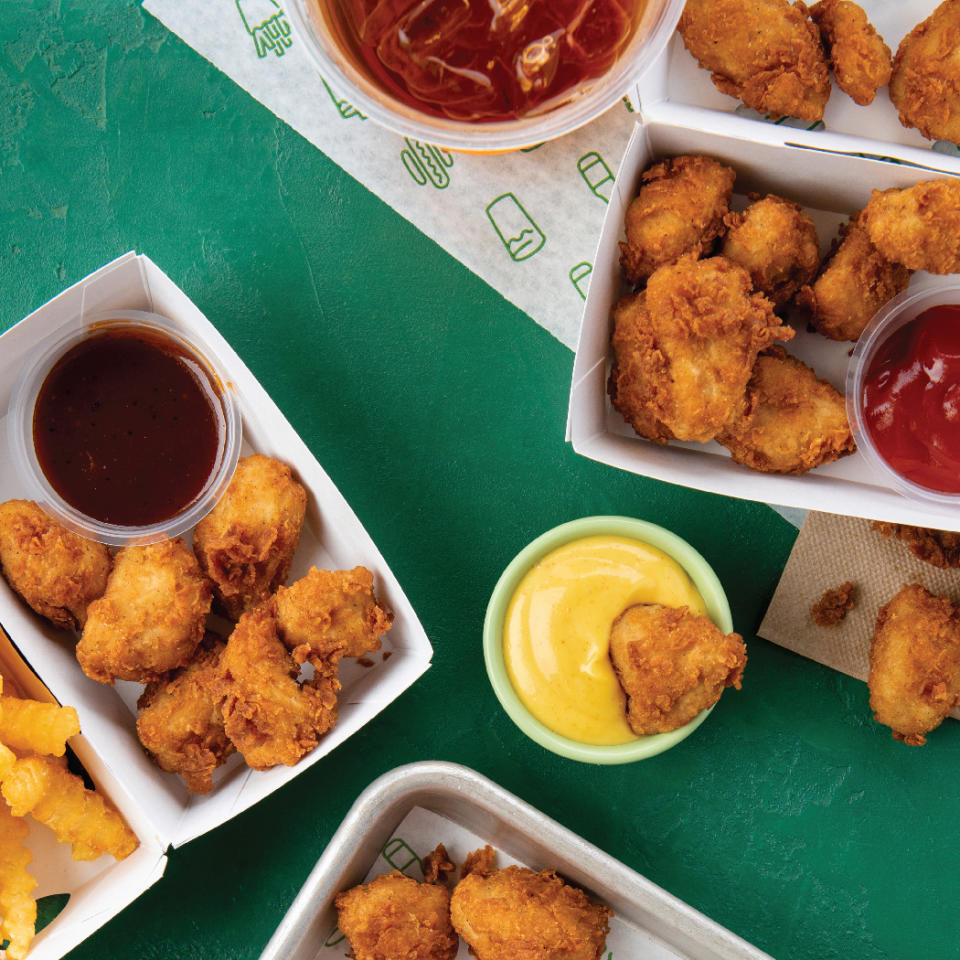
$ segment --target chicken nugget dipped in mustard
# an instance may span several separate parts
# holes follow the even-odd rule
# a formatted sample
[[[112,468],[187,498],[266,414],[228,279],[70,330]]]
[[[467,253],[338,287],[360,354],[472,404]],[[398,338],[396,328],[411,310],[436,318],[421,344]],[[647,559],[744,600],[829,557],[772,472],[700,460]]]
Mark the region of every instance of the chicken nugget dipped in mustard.
[[[104,594],[112,563],[110,552],[105,545],[84,538],[68,530],[50,517],[33,501],[11,500],[0,504],[0,568],[9,584],[33,610],[59,628],[69,630],[83,629],[89,604]]]
[[[647,279],[659,266],[674,261],[684,254],[692,253],[698,256],[709,253],[715,239],[722,234],[736,173],[728,166],[705,156],[679,156],[659,162],[644,171],[638,195],[629,204],[625,218],[625,241],[620,244],[620,262],[627,280],[635,284]]]
[[[894,739],[916,746],[926,744],[926,734],[940,725],[945,717],[960,704],[960,611],[948,597],[934,595],[920,584],[907,584],[880,610],[871,642],[869,677],[870,705],[878,722],[891,728]]]
[[[450,918],[450,895],[444,886],[430,882],[421,883],[395,870],[389,874],[379,875],[369,883],[359,885],[337,895],[335,900],[339,927],[348,940],[354,960],[453,960],[459,950],[459,939],[452,926]]]
[[[189,662],[203,637],[206,618],[211,606],[211,586],[193,554],[181,538],[141,546],[127,546],[118,551],[104,596],[90,604],[86,625],[76,651],[78,660],[85,674],[98,682],[111,684],[118,679],[148,683]]]
[[[713,83],[721,92],[740,99],[747,106],[775,117],[788,116],[813,122],[822,120],[825,105],[830,95],[830,83],[827,62],[817,27],[808,19],[806,6],[800,1],[792,5],[785,0],[688,0],[677,26],[686,47],[702,67],[711,71]]]
[[[691,722],[701,711],[716,704],[726,686],[739,689],[747,657],[742,637],[735,633],[724,635],[708,617],[693,613],[685,607],[674,608],[656,604],[636,604],[626,609],[612,624],[610,636],[610,659],[627,699],[627,718],[631,728],[638,736],[669,732]]]
[[[229,617],[235,620],[271,595],[286,579],[298,544],[306,509],[306,493],[286,464],[261,454],[254,454],[239,461],[234,475],[224,495],[211,512],[198,523],[194,535],[194,550],[203,569],[213,582],[215,594]]]
[[[479,960],[598,960],[602,957],[612,912],[608,907],[591,902],[582,890],[566,883],[552,870],[535,871],[514,865],[498,870],[492,867],[493,852],[487,848],[469,855],[463,869],[465,875],[456,886],[451,897],[450,910],[453,926],[469,946],[471,954]]]

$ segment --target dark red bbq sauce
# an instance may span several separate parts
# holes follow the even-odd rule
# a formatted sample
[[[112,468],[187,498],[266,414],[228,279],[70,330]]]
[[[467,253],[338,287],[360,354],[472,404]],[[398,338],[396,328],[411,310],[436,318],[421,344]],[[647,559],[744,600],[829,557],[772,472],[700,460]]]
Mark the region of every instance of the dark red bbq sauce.
[[[220,445],[222,417],[217,414],[218,391],[196,358],[173,340],[158,333],[133,330],[112,330],[93,334],[61,356],[44,380],[34,407],[33,438],[39,464],[52,487],[74,508],[98,521],[126,526],[138,526],[161,522],[175,516],[195,500],[214,469]]]
[[[878,348],[866,372],[862,393],[862,406],[866,428],[881,457],[900,475],[925,488],[946,493],[960,493],[960,305],[942,305],[928,309],[896,331]]]
[[[628,45],[645,6],[645,0],[327,0],[346,25],[339,25],[363,68],[390,94],[423,112],[469,121],[511,120],[536,110],[582,82],[604,74]]]

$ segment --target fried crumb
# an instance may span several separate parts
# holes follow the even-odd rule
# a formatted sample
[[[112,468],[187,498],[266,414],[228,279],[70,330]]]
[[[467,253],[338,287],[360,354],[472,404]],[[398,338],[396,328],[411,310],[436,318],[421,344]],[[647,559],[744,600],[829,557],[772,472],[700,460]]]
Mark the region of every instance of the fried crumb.
[[[455,865],[450,859],[444,845],[441,843],[421,862],[424,876],[424,882],[429,883],[443,882],[447,876],[455,871]]]
[[[370,659],[366,657],[357,658],[357,663],[362,666],[368,668],[374,666],[374,662]]]
[[[485,846],[468,854],[461,867],[461,879],[472,873],[477,873],[483,875],[489,874],[494,869],[496,858],[496,851],[489,845]]]
[[[884,522],[874,521],[871,525],[871,529],[879,533],[885,538],[893,536],[904,542],[918,559],[939,568],[953,568],[960,567],[960,533]]]
[[[392,651],[388,650],[384,650],[382,654],[382,660],[385,661],[390,658],[391,654],[392,656]]]
[[[854,587],[852,582],[848,581],[833,589],[828,589],[817,602],[812,605],[811,614],[815,623],[820,626],[826,627],[835,626],[845,619],[846,615],[854,607]]]

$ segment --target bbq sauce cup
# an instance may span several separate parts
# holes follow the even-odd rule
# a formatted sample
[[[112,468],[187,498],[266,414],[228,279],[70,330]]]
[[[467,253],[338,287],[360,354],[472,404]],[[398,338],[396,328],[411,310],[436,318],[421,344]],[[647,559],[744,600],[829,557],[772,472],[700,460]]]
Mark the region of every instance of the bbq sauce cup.
[[[639,77],[663,53],[683,9],[684,0],[636,0],[641,9],[634,32],[620,55],[607,71],[594,79],[583,81],[553,100],[516,119],[468,122],[435,115],[427,109],[418,109],[390,90],[367,68],[348,27],[332,8],[342,0],[292,0],[287,10],[295,30],[321,77],[329,80],[338,95],[346,99],[335,101],[343,116],[361,113],[383,127],[417,141],[462,152],[495,153],[514,151],[558,138],[597,118],[624,96]]]
[[[242,436],[242,424],[237,400],[212,351],[194,335],[188,337],[163,316],[142,311],[126,310],[101,313],[86,319],[82,326],[44,343],[22,373],[12,395],[7,416],[9,442],[13,463],[23,485],[23,497],[35,500],[49,515],[77,534],[113,546],[153,543],[185,533],[213,508],[231,480],[239,455]],[[186,380],[195,382],[197,396],[203,396],[208,468],[193,485],[197,488],[169,510],[157,508],[161,514],[143,522],[105,519],[82,509],[73,490],[65,494],[63,482],[47,474],[35,437],[35,413],[49,375],[70,352],[100,337],[131,341],[140,341],[176,358]],[[178,443],[185,458],[190,456],[198,431],[196,418],[185,415]],[[145,486],[158,480],[145,464],[143,478]],[[109,419],[110,410],[103,410],[104,418]],[[175,460],[169,469],[176,472]]]
[[[881,454],[868,426],[868,418],[864,403],[865,388],[875,361],[889,340],[930,309],[942,306],[960,307],[960,280],[952,277],[930,281],[918,289],[909,289],[897,295],[879,310],[861,334],[850,357],[846,379],[846,402],[848,417],[858,450],[880,479],[903,496],[917,503],[936,504],[941,506],[960,507],[960,493],[948,492],[922,485],[901,473]],[[960,451],[955,451],[955,457],[960,459]]]

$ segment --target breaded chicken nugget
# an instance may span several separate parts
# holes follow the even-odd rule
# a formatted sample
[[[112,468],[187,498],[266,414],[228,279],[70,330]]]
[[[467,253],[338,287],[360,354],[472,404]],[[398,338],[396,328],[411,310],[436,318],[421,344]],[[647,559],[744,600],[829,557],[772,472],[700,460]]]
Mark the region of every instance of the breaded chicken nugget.
[[[300,664],[314,656],[325,657],[331,648],[344,646],[343,656],[360,657],[380,649],[381,638],[390,628],[393,616],[378,604],[373,592],[373,574],[361,565],[349,571],[334,571],[311,568],[307,575],[287,588],[282,586],[277,589],[277,613],[284,642],[293,652],[295,660]]]
[[[807,19],[807,9],[801,1],[791,5],[785,0],[688,0],[677,26],[686,46],[702,67],[712,71],[712,81],[721,92],[740,99],[749,107],[776,116],[790,116],[813,122],[821,120],[830,92],[829,74],[825,55],[816,26]]]
[[[894,738],[910,745],[923,745],[926,741],[926,733],[937,727],[948,714],[960,704],[960,613],[948,598],[934,595],[918,583],[904,586],[879,612],[874,634],[871,640],[869,677],[870,705],[878,722],[891,727]]]
[[[608,907],[592,903],[580,889],[567,884],[551,870],[534,871],[516,866],[490,872],[472,871],[457,884],[451,898],[450,910],[453,926],[469,946],[471,954],[479,960],[600,960],[613,913]]]
[[[708,252],[716,237],[722,233],[724,216],[727,212],[736,174],[730,167],[704,156],[679,156],[656,164],[644,171],[638,195],[629,204],[625,218],[626,241],[620,244],[620,262],[627,280],[635,284],[644,280],[659,266],[673,261],[687,253],[699,255]]]
[[[429,883],[420,883],[396,870],[337,895],[335,900],[339,927],[348,940],[354,960],[453,960],[459,950],[459,940],[451,925],[449,910],[450,897],[445,887]]]
[[[337,672],[344,645],[330,651],[326,659],[313,658],[314,676],[301,682],[297,679],[300,667],[281,639],[275,599],[271,598],[252,611],[243,615],[231,634],[220,660],[220,672],[214,687],[214,695],[220,707],[227,735],[250,767],[262,770],[281,764],[292,766],[317,745],[320,736],[335,725],[337,694],[340,688]]]
[[[699,261],[690,255],[653,273],[644,292],[623,298],[614,309],[613,362],[610,384],[612,402],[639,434],[662,443],[670,439],[703,441],[712,440],[730,418],[743,395],[758,353],[777,339],[788,340],[794,331],[779,322],[767,297],[753,292],[750,278],[744,269],[721,256]]]
[[[818,332],[831,339],[856,341],[876,312],[891,299],[907,287],[912,271],[888,259],[874,246],[863,225],[863,212],[853,217],[844,225],[814,283],[801,288],[796,297],[796,304],[810,311],[811,321]]]
[[[218,702],[214,696],[214,686],[219,676],[220,656],[226,645],[210,633],[198,649],[191,663],[162,679],[149,684],[138,701],[137,734],[142,744],[162,769],[182,776],[190,793],[205,794],[213,788],[212,774],[235,750],[226,734]]]
[[[205,621],[211,605],[211,586],[192,553],[181,538],[141,546],[127,546],[118,551],[104,596],[90,604],[87,622],[76,650],[78,660],[85,674],[98,682],[111,684],[118,679],[145,682],[157,680],[164,674],[189,662],[203,637]]]
[[[960,568],[960,533],[877,521],[871,523],[871,529],[878,532],[885,538],[893,536],[904,542],[918,559],[940,568]]]
[[[889,85],[890,98],[898,110],[901,123],[907,127],[916,127],[922,135],[934,140],[947,140],[960,144],[960,0],[946,0],[902,39],[897,52]]]
[[[884,257],[911,270],[923,270],[937,274],[960,273],[960,180],[949,178],[932,181],[922,181],[907,189],[874,190],[864,211],[862,221],[871,241]]]
[[[52,519],[33,501],[11,500],[0,504],[0,568],[11,587],[39,614],[61,629],[81,629],[86,621],[88,604],[103,594],[111,567],[111,555],[106,546],[74,534]]]
[[[272,594],[286,578],[298,544],[306,507],[306,493],[286,464],[260,454],[254,454],[239,461],[234,475],[223,497],[210,513],[197,524],[194,536],[194,549],[201,565],[213,582],[215,593],[228,615],[235,620]]]
[[[636,604],[626,609],[613,623],[610,634],[610,659],[627,699],[628,724],[638,736],[672,731],[692,721],[700,712],[717,703],[725,686],[740,689],[742,675],[746,662],[746,649],[741,636],[735,633],[725,635],[706,617],[692,613],[688,608],[672,608],[657,604]]]
[[[846,412],[845,397],[827,382],[817,377],[814,371],[779,347],[775,346],[759,356],[742,402],[735,415],[716,439],[729,450],[734,461],[764,472],[799,474],[853,452],[855,447]]]
[[[721,250],[722,255],[747,270],[755,289],[767,295],[778,309],[786,305],[801,286],[811,280],[819,265],[819,244],[813,222],[800,205],[774,195],[757,198],[744,212],[727,214],[725,221],[727,231]]]
[[[818,27],[838,86],[859,105],[869,105],[873,100],[877,90],[889,82],[892,70],[891,51],[868,19],[862,8],[851,0],[820,0],[810,10],[810,15]]]

